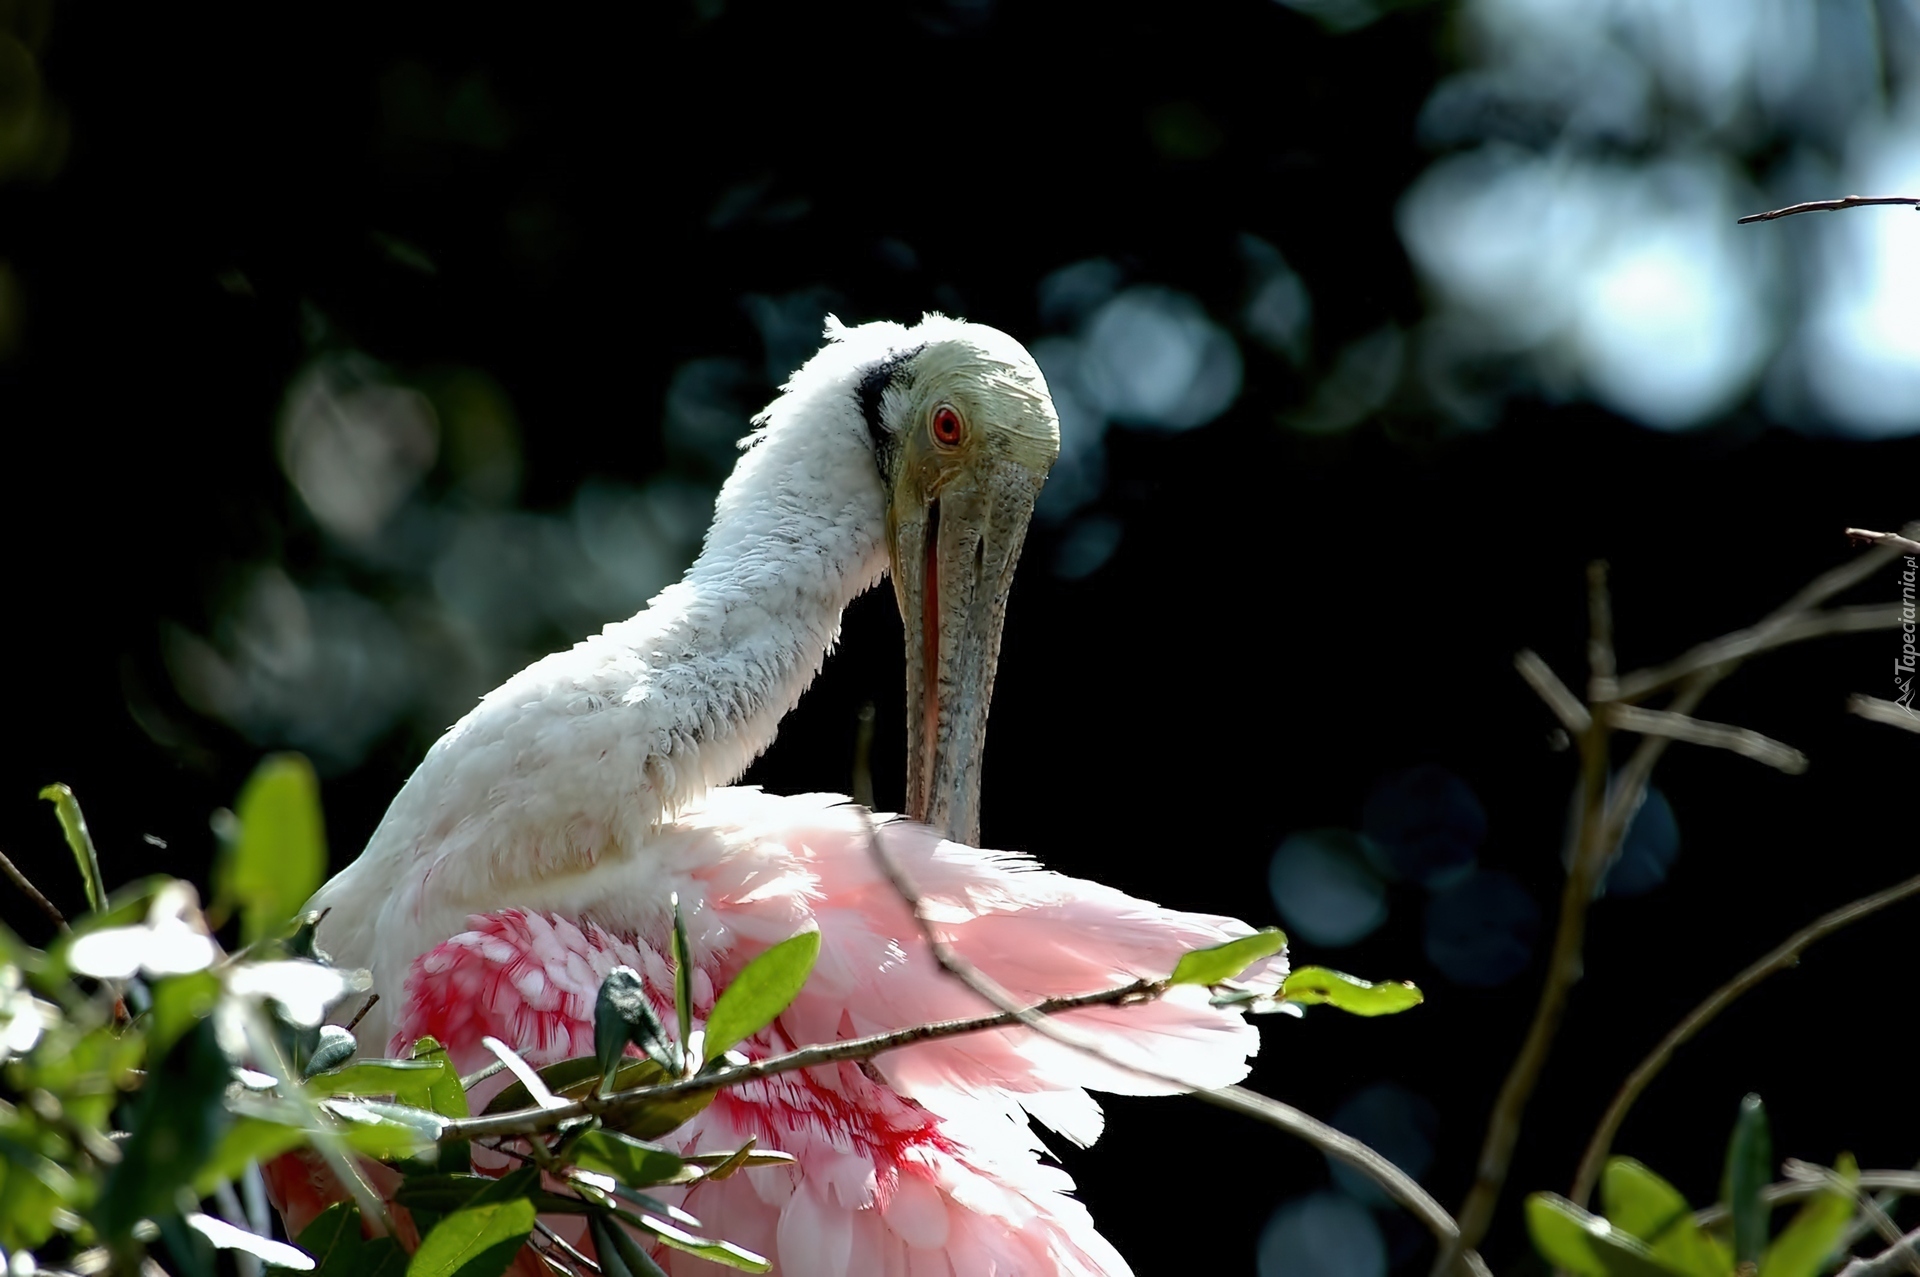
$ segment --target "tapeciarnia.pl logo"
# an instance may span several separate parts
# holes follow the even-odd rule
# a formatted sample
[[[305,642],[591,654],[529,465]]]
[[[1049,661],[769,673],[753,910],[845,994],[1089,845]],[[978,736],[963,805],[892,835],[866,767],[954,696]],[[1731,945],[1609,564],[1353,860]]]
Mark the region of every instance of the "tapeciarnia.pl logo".
[[[1914,678],[1916,667],[1916,578],[1920,573],[1920,556],[1905,556],[1902,576],[1901,619],[1902,649],[1895,663],[1896,703],[1910,714],[1915,713]]]

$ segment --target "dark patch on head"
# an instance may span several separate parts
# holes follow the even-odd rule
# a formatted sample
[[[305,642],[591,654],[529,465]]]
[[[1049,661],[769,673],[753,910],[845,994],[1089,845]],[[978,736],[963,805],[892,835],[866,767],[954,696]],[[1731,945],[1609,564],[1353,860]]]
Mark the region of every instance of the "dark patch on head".
[[[893,352],[870,368],[862,375],[856,390],[856,398],[872,441],[879,470],[883,478],[887,477],[892,452],[897,442],[882,419],[882,402],[885,393],[908,363],[925,348],[924,344]]]

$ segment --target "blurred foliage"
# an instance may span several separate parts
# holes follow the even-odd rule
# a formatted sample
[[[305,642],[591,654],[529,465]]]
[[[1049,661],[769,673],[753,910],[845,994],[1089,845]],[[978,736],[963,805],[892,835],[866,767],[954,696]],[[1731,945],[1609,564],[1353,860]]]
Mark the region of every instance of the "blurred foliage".
[[[1526,1200],[1526,1220],[1537,1252],[1558,1270],[1582,1277],[1733,1277],[1733,1273],[1761,1277],[1815,1277],[1845,1257],[1844,1239],[1858,1209],[1859,1170],[1851,1156],[1843,1154],[1826,1180],[1809,1196],[1784,1229],[1770,1239],[1770,1206],[1763,1194],[1772,1172],[1767,1118],[1757,1095],[1744,1100],[1728,1146],[1723,1197],[1729,1207],[1716,1230],[1702,1227],[1683,1195],[1659,1175],[1630,1157],[1610,1157],[1601,1178],[1602,1213],[1596,1215],[1553,1193],[1535,1193]]]

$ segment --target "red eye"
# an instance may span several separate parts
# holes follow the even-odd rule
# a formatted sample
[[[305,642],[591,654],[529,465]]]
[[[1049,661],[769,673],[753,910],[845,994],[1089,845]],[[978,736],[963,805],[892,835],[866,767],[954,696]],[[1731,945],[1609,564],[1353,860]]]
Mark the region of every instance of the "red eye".
[[[963,422],[957,410],[951,406],[943,404],[935,409],[930,419],[930,430],[935,442],[944,447],[957,447],[961,441],[964,433]]]

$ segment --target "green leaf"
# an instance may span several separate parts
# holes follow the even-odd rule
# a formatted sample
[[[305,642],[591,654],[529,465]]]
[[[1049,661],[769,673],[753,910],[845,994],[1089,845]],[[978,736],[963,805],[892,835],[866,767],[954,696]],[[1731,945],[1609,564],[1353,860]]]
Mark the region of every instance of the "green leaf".
[[[380,1237],[365,1241],[360,1254],[360,1267],[353,1277],[405,1277],[410,1257],[391,1237]]]
[[[688,1232],[665,1220],[649,1215],[637,1215],[622,1211],[619,1217],[638,1226],[667,1246],[715,1263],[750,1273],[766,1273],[772,1271],[770,1262],[758,1254],[730,1242],[710,1239]]]
[[[676,1154],[610,1130],[598,1130],[585,1133],[573,1145],[572,1162],[582,1169],[609,1174],[626,1187],[637,1188],[688,1182],[698,1177],[698,1173]]]
[[[669,1071],[677,1069],[679,1063],[676,1052],[649,1000],[641,976],[630,967],[618,966],[613,969],[602,982],[597,995],[595,1013],[595,1049],[605,1090],[610,1087],[627,1045],[632,1044]]]
[[[316,1260],[316,1277],[358,1277],[363,1246],[361,1212],[351,1200],[330,1205],[311,1221],[295,1240],[296,1245]]]
[[[471,1114],[458,1072],[454,1067],[444,1046],[432,1037],[422,1037],[414,1043],[411,1054],[413,1061],[433,1063],[439,1068],[439,1076],[426,1080],[425,1096],[415,1096],[410,1090],[402,1101],[418,1104],[448,1118],[465,1118]]]
[[[534,1204],[525,1198],[481,1204],[455,1212],[439,1222],[422,1242],[407,1269],[407,1277],[500,1277],[519,1252],[533,1228],[536,1215]]]
[[[155,1055],[162,1055],[188,1030],[211,1014],[220,997],[221,987],[218,977],[208,970],[155,979],[150,986],[152,1005],[145,1024],[149,1051]]]
[[[820,951],[819,931],[807,931],[773,945],[748,963],[715,1002],[704,1029],[703,1062],[710,1062],[740,1042],[763,1029],[787,1008],[806,982]]]
[[[230,1071],[229,1063],[217,1040],[211,1021],[202,1020],[186,1033],[150,1071],[129,1125],[130,1137],[120,1144],[121,1159],[110,1172],[92,1218],[106,1240],[115,1244],[130,1236],[136,1221],[173,1213],[177,1189],[184,1187],[220,1144],[234,1120],[223,1102]]]
[[[1600,1188],[1604,1213],[1610,1223],[1647,1243],[1656,1259],[1689,1277],[1726,1277],[1733,1269],[1732,1255],[1722,1243],[1695,1226],[1691,1207],[1676,1188],[1638,1161],[1624,1157],[1611,1157],[1604,1167]]]
[[[43,787],[38,796],[53,803],[66,840],[75,858],[83,881],[90,910],[97,912],[104,907],[107,897],[96,851],[83,814],[71,789],[66,784],[56,783]]]
[[[433,1173],[406,1177],[395,1192],[394,1201],[410,1210],[446,1215],[483,1201],[522,1197],[532,1201],[540,1214],[579,1213],[586,1209],[585,1203],[576,1198],[517,1181],[507,1182],[511,1177],[498,1180],[481,1175]]]
[[[1556,1268],[1583,1277],[1671,1277],[1671,1271],[1660,1263],[1641,1240],[1555,1194],[1533,1193],[1524,1201],[1528,1230],[1538,1253]]]
[[[344,1123],[342,1134],[348,1144],[357,1151],[382,1160],[421,1155],[434,1146],[445,1124],[445,1120],[426,1110],[371,1100],[336,1098],[323,1101],[323,1109]]]
[[[1280,952],[1288,942],[1285,934],[1277,928],[1266,928],[1255,933],[1216,945],[1190,950],[1180,957],[1168,981],[1172,985],[1188,984],[1216,985],[1236,977],[1253,965]]]
[[[1282,986],[1280,997],[1285,1001],[1306,1005],[1326,1004],[1349,1013],[1364,1016],[1396,1014],[1422,1004],[1424,994],[1410,982],[1390,982],[1372,983],[1325,967],[1309,966],[1291,972]]]
[[[1807,1200],[1787,1227],[1764,1251],[1759,1267],[1760,1277],[1818,1277],[1839,1247],[1857,1205],[1858,1166],[1850,1154],[1842,1154],[1835,1168],[1846,1188],[1835,1185]]]
[[[315,1074],[306,1080],[307,1090],[317,1097],[348,1095],[368,1098],[390,1096],[400,1103],[428,1109],[429,1082],[441,1072],[438,1062],[405,1060],[365,1060]]]
[[[214,872],[218,899],[239,905],[242,915],[242,942],[250,944],[281,931],[319,886],[327,864],[317,779],[307,759],[295,754],[276,754],[263,761],[244,786],[236,806],[238,834],[225,843]]]
[[[677,892],[669,897],[673,913],[672,953],[674,965],[675,1002],[681,1054],[684,1061],[691,1033],[692,1019],[692,1003],[691,982],[692,964],[685,924]]]
[[[1722,1192],[1732,1215],[1735,1264],[1758,1263],[1765,1248],[1769,1230],[1769,1210],[1760,1192],[1770,1181],[1772,1165],[1770,1131],[1762,1100],[1756,1093],[1743,1097],[1728,1148]]]
[[[710,1104],[716,1092],[703,1090],[682,1095],[604,1119],[605,1126],[643,1140],[657,1138],[679,1127]],[[556,1097],[576,1101],[591,1095],[600,1082],[599,1065],[596,1056],[574,1057],[535,1071]],[[650,1059],[626,1058],[616,1072],[613,1089],[617,1091],[653,1086],[674,1080],[660,1064]],[[516,1081],[499,1092],[483,1111],[488,1114],[507,1113],[535,1106],[525,1086]]]
[[[338,1025],[324,1024],[317,1027],[316,1043],[304,1066],[304,1073],[309,1076],[338,1068],[352,1059],[357,1050],[357,1041],[352,1033]]]
[[[589,1216],[589,1226],[594,1246],[606,1277],[666,1277],[665,1272],[615,1219],[599,1213]]]
[[[239,1178],[249,1162],[265,1163],[306,1141],[306,1132],[299,1127],[252,1116],[241,1116],[229,1127],[212,1152],[195,1174],[193,1184],[195,1195],[202,1198],[210,1196],[221,1183]]]

